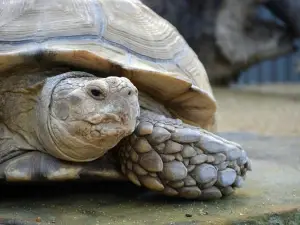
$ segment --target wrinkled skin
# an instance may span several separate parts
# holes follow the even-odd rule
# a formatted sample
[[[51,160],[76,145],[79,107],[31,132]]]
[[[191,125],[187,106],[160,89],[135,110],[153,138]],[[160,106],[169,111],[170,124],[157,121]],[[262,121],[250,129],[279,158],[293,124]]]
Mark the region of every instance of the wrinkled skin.
[[[235,189],[242,187],[247,171],[251,171],[251,163],[241,146],[200,128],[186,124],[180,120],[172,117],[165,107],[144,93],[139,94],[135,86],[127,78],[113,77],[99,78],[83,72],[54,73],[49,79],[43,71],[35,74],[3,78],[0,93],[3,100],[1,104],[0,143],[0,178],[9,181],[75,180],[84,177],[106,179],[129,180],[135,184],[169,196],[177,196],[190,199],[216,199],[233,194]]]
[[[139,115],[139,107],[137,90],[127,78],[110,77],[101,79],[89,79],[85,78],[72,78],[61,81],[56,87],[52,96],[50,126],[52,129],[52,141],[55,145],[60,153],[59,158],[78,162],[83,161],[91,161],[104,155],[106,151],[114,147],[119,141],[133,132],[135,128],[137,119]],[[81,153],[84,148],[85,154]]]
[[[139,114],[138,92],[135,86],[126,78],[111,77],[103,78],[99,78],[86,76],[82,77],[75,73],[67,73],[56,77],[47,79],[35,104],[27,107],[32,109],[26,112],[27,122],[24,119],[24,113],[21,113],[24,107],[14,109],[14,117],[10,117],[8,104],[4,104],[4,119],[6,126],[10,127],[13,131],[25,137],[25,141],[35,149],[46,152],[60,159],[77,162],[84,162],[94,160],[104,155],[107,151],[115,146],[119,141],[133,132],[136,126],[137,118]],[[18,101],[17,96],[10,93],[8,98],[5,95],[7,101]],[[74,77],[68,77],[64,78],[65,75],[75,75]],[[35,126],[31,127],[31,122],[35,122]],[[50,85],[57,83],[54,88]],[[22,121],[22,123],[16,124],[17,121]],[[20,125],[23,129],[18,129]],[[52,96],[50,101],[49,94]]]

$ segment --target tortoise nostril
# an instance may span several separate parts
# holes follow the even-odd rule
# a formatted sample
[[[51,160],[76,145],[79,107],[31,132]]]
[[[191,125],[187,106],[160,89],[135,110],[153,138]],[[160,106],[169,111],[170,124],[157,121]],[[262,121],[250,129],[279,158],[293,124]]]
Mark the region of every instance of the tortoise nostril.
[[[132,92],[130,91],[128,91],[128,95],[130,96]]]

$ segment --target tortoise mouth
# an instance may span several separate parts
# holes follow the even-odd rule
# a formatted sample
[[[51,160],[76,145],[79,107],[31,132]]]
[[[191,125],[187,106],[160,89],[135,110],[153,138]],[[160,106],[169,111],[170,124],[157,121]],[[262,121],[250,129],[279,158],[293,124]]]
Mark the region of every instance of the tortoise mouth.
[[[124,124],[125,120],[125,117],[121,115],[120,116],[116,113],[107,113],[105,114],[97,114],[91,117],[85,119],[85,121],[93,125],[106,124]]]
[[[97,138],[97,137],[101,138],[102,137],[114,137],[121,138],[130,134],[134,131],[136,124],[132,124],[132,123],[136,123],[137,120],[133,121],[131,121],[130,116],[124,113],[108,113],[104,115],[96,115],[90,118],[86,119],[86,122],[92,124],[92,133],[91,131],[92,136]]]
[[[128,133],[129,133],[128,127],[123,126],[118,124],[110,123],[104,123],[106,124],[97,125],[93,126],[92,136],[95,137],[117,137],[121,138],[127,134]]]

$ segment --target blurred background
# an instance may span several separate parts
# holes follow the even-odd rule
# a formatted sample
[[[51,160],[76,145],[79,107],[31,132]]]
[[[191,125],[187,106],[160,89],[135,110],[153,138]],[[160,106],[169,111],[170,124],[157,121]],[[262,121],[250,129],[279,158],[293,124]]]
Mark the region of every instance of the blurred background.
[[[219,123],[218,127],[219,131],[242,131],[258,133],[266,135],[288,135],[299,136],[300,129],[300,53],[298,49],[300,45],[300,0],[184,0],[179,1],[169,0],[141,0],[157,13],[175,26],[198,55],[206,69],[218,103],[219,111],[218,117]]]

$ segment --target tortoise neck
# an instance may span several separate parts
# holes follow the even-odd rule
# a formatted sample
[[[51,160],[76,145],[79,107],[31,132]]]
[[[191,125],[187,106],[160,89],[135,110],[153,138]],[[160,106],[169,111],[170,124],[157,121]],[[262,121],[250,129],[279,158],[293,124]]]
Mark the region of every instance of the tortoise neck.
[[[163,104],[164,103],[158,102],[159,101],[153,99],[150,95],[146,94],[145,92],[139,91],[139,101],[141,109],[141,110],[145,110],[153,112],[157,114],[163,115],[167,117],[172,118],[172,116],[171,114]]]

